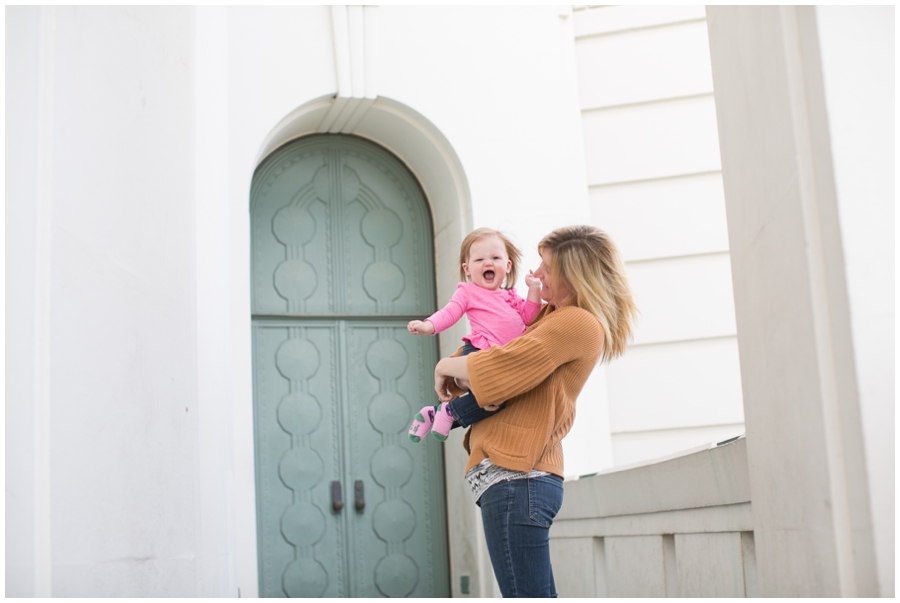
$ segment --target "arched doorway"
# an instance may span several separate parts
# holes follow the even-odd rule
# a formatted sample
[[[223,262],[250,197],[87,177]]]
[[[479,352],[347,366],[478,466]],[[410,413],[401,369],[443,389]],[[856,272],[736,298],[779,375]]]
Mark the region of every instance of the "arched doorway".
[[[407,169],[392,155],[376,145],[353,136],[323,135],[303,137],[273,152],[257,170],[251,187],[252,285],[255,444],[260,595],[352,597],[381,596],[449,596],[442,447],[433,442],[411,443],[405,434],[413,409],[435,399],[430,383],[437,352],[435,339],[410,336],[404,327],[410,319],[429,315],[435,308],[431,217],[423,193]]]

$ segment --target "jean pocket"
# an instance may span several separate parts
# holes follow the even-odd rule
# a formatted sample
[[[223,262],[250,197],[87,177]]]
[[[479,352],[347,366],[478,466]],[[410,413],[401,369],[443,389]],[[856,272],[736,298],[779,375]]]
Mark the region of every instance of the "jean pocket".
[[[553,521],[561,506],[563,498],[563,488],[562,481],[559,477],[550,475],[534,478],[528,478],[529,512],[530,520],[541,527],[548,528],[552,525]]]

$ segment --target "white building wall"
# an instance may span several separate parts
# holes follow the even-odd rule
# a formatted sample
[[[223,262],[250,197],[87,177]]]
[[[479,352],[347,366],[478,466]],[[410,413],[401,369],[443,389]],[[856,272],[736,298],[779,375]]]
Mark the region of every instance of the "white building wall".
[[[8,498],[32,509],[31,517],[8,517],[7,545],[31,538],[34,545],[8,551],[7,573],[25,578],[13,581],[7,595],[85,596],[99,592],[136,596],[196,595],[202,537],[198,522],[199,502],[212,500],[201,486],[197,436],[199,417],[196,371],[196,302],[192,64],[194,57],[193,9],[105,9],[101,8],[11,8],[6,25],[20,43],[7,57],[36,52],[24,61],[37,69],[21,73],[8,93],[14,104],[38,107],[38,114],[20,122],[17,114],[8,115],[7,134],[25,152],[13,162],[7,207],[13,207],[7,277],[12,305],[25,311],[19,319],[33,331],[13,333],[8,345],[16,350],[35,345],[34,361],[21,373],[10,374],[7,402],[15,420],[6,428],[24,436],[9,443],[34,452],[31,479],[8,482]],[[227,581],[206,592],[229,594]],[[7,459],[17,459],[20,449],[7,447]],[[228,466],[224,463],[203,468],[211,473]],[[17,217],[34,209],[34,221]],[[34,307],[23,308],[34,291]],[[27,290],[33,274],[35,289]]]
[[[628,464],[668,454],[700,444],[736,436],[744,429],[727,232],[705,14],[704,7],[653,7],[619,6],[576,9],[574,13],[577,61],[592,222],[608,231],[622,250],[641,315],[634,339],[625,355],[609,364],[607,378],[614,465]]]
[[[8,9],[7,138],[19,152],[7,154],[8,308],[24,321],[8,332],[7,349],[23,353],[7,370],[7,552],[8,595],[99,596],[253,596],[257,592],[250,341],[248,196],[253,173],[280,121],[300,107],[339,91],[332,7],[264,8],[57,7]],[[424,136],[442,135],[459,158],[470,197],[455,202],[462,230],[488,225],[511,232],[526,253],[525,269],[537,265],[536,242],[556,226],[589,220],[574,62],[571,10],[552,7],[433,8],[392,6],[366,9],[376,43],[366,49],[367,88],[429,121]],[[494,594],[484,549],[466,553],[453,544],[454,590],[467,575],[475,595]],[[480,538],[477,513],[459,472],[448,472],[450,513],[468,524],[464,534]],[[588,430],[570,451],[569,472],[604,442]],[[449,466],[457,470],[464,453],[456,440],[445,446]],[[459,240],[443,241],[439,231],[437,247],[442,257],[457,252]],[[593,409],[599,422],[608,415],[600,397]],[[440,292],[456,275],[438,274]]]
[[[20,596],[254,596],[257,589],[250,345],[248,196],[252,175],[277,124],[296,109],[339,90],[332,7],[218,8],[79,7],[7,8],[7,148],[6,595]],[[470,197],[434,212],[457,212],[462,230],[485,225],[510,231],[526,253],[525,268],[537,264],[536,242],[556,226],[589,220],[611,232],[625,255],[643,316],[633,344],[624,357],[598,372],[581,397],[577,425],[566,442],[567,475],[578,475],[737,435],[743,430],[728,251],[704,15],[698,7],[612,7],[577,10],[555,7],[366,7],[375,20],[375,42],[364,58],[373,92],[425,117],[460,160]],[[894,385],[885,381],[883,327],[894,300],[862,295],[870,268],[884,259],[880,239],[865,234],[888,223],[859,210],[844,233],[857,350],[863,427],[872,490],[892,488],[893,464],[884,460],[894,441],[882,409]],[[467,575],[475,596],[495,595],[483,546],[462,550],[456,541],[451,544],[454,590]],[[467,527],[463,538],[481,538],[476,511],[458,473],[448,473],[449,514]],[[854,101],[845,88],[828,90],[832,69],[847,71],[847,63],[825,57],[825,80],[830,102],[853,101],[832,123],[834,136],[853,136]],[[892,549],[885,497],[872,495],[882,576]],[[868,195],[866,168],[836,158],[836,185]],[[837,40],[842,12],[821,11],[823,37]],[[445,447],[449,467],[458,469],[465,454],[453,438]],[[436,246],[445,257],[459,244],[441,231]],[[869,160],[893,163],[881,140]],[[440,273],[437,290],[445,291],[456,275]],[[877,192],[892,200],[892,183],[878,182]],[[463,331],[459,328],[441,343],[446,350]]]
[[[893,350],[894,142],[893,7],[735,7],[707,7],[721,136],[748,437],[628,468],[617,467],[566,485],[566,499],[550,534],[560,596],[894,596],[894,417]]]

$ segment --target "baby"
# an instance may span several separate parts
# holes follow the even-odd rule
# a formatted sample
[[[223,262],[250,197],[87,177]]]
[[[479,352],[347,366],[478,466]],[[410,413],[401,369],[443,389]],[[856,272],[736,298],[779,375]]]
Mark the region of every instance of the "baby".
[[[492,229],[480,228],[467,235],[460,246],[460,277],[462,281],[446,306],[423,321],[415,320],[408,323],[408,329],[412,334],[429,335],[439,333],[456,323],[466,313],[473,331],[462,338],[465,343],[461,356],[496,346],[501,346],[522,334],[541,309],[541,282],[530,273],[525,278],[528,289],[527,299],[523,299],[514,289],[521,253],[515,245],[501,233]],[[429,430],[437,440],[445,441],[455,423],[466,426],[492,415],[493,411],[480,408],[473,395],[469,394],[450,402],[424,407],[416,415],[409,431],[410,440],[418,443]]]

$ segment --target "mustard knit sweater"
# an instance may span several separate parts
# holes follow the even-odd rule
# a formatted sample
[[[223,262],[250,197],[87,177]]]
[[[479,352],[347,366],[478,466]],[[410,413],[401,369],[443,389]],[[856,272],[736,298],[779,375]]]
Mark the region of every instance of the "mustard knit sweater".
[[[466,358],[471,387],[480,406],[508,402],[503,410],[472,425],[464,441],[469,457],[466,472],[487,457],[492,464],[517,471],[541,470],[563,477],[563,454],[561,442],[573,424],[577,397],[599,359],[603,342],[602,327],[597,319],[586,311],[574,306],[566,306],[554,309],[546,305],[522,335],[503,346],[471,354]]]

